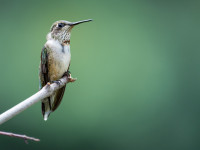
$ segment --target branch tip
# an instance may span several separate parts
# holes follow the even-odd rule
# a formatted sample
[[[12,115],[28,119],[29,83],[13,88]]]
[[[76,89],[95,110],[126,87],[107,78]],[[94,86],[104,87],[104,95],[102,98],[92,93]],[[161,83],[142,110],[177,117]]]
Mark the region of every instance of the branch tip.
[[[30,137],[25,135],[15,134],[13,133],[0,131],[0,134],[3,135],[10,136],[11,137],[15,137],[19,138],[24,139],[25,143],[28,144],[28,140],[30,140],[38,142],[41,140],[33,137]]]

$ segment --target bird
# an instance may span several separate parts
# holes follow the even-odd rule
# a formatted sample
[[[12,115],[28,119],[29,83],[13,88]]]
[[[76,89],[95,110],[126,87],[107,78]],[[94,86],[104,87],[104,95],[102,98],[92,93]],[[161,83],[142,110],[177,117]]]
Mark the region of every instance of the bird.
[[[70,64],[71,59],[70,44],[71,31],[73,27],[79,24],[92,21],[92,19],[86,19],[88,20],[84,20],[75,22],[70,22],[65,20],[61,20],[57,21],[51,26],[50,31],[47,35],[46,38],[47,40],[42,49],[41,54],[41,59],[39,67],[39,90],[43,87],[48,83],[58,83],[59,85],[59,79],[64,76],[66,75],[70,77],[71,77],[71,74],[69,70]],[[66,85],[65,86],[57,90],[54,94],[49,97],[42,100],[41,105],[42,112],[43,118],[46,122],[50,114],[50,113],[56,110],[60,104],[64,94]]]

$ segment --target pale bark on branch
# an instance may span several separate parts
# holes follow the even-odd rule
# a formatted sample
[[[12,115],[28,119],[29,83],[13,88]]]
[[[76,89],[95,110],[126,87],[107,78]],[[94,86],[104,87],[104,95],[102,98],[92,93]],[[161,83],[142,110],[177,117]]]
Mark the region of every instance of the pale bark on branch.
[[[46,85],[39,91],[30,97],[6,111],[0,115],[0,125],[4,123],[15,116],[28,108],[37,102],[43,99],[48,97],[54,93],[57,90],[63,87],[68,81],[71,82],[76,81],[73,79],[65,76],[61,78],[59,84],[57,83],[53,83],[51,84],[49,83]]]

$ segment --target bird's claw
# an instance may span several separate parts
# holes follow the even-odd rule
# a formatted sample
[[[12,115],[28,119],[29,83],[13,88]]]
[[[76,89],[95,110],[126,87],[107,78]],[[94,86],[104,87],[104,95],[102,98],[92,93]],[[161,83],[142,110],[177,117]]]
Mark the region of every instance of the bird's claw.
[[[59,85],[61,84],[61,81],[59,80],[54,80],[56,81],[52,81],[52,83],[55,83]]]

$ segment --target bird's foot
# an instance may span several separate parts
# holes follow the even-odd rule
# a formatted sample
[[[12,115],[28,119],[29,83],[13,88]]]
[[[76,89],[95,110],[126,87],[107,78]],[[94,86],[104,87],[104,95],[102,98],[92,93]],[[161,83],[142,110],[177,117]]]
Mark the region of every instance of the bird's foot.
[[[56,81],[51,81],[51,83],[55,83],[59,85],[61,84],[61,81],[59,80],[54,80]]]

